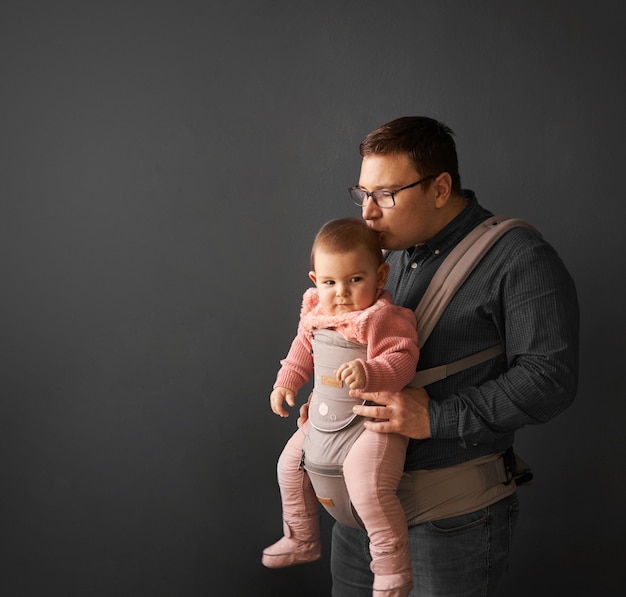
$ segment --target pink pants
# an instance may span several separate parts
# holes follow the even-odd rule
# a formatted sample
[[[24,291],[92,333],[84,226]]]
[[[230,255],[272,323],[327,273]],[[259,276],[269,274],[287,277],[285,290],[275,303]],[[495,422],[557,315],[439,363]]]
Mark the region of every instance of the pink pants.
[[[370,539],[371,566],[373,573],[384,575],[405,572],[410,569],[407,520],[396,492],[403,470],[408,438],[395,434],[380,433],[364,430],[353,445],[344,462],[343,468],[345,481],[352,504],[362,521]],[[294,531],[294,539],[298,534],[297,529],[303,529],[303,523],[308,527],[302,536],[303,540],[310,540],[305,537],[319,536],[319,505],[309,478],[301,466],[303,441],[308,430],[308,422],[296,431],[287,443],[278,461],[278,478],[281,494],[284,524]]]

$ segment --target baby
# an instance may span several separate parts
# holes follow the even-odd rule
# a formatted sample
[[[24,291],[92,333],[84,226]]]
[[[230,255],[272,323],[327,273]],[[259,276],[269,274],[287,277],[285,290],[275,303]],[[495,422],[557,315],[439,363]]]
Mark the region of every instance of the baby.
[[[418,356],[415,316],[411,310],[392,305],[390,294],[384,290],[389,266],[384,261],[377,234],[361,220],[349,218],[327,222],[317,234],[311,252],[311,271],[309,276],[316,286],[305,291],[297,334],[286,357],[282,362],[270,399],[272,411],[282,417],[288,416],[284,403],[294,408],[296,392],[308,381],[314,370],[313,335],[318,330],[332,330],[346,339],[366,346],[366,358],[356,358],[336,365],[335,379],[327,383],[344,387],[346,392],[357,389],[369,392],[401,390],[414,377]],[[365,429],[359,416],[353,423],[364,428],[350,448],[343,464],[344,476],[350,499],[369,536],[374,576],[373,596],[406,597],[413,586],[406,518],[396,493],[403,469],[408,438],[396,434],[378,433]],[[288,441],[278,461],[278,477],[282,501],[284,537],[263,551],[262,563],[267,567],[278,568],[315,561],[321,557],[318,501],[308,475],[302,466],[304,441],[310,429],[308,420]]]

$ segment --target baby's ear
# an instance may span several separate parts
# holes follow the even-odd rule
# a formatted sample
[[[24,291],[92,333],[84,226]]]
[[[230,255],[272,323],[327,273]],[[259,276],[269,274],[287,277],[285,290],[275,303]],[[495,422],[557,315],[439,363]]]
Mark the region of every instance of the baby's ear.
[[[378,269],[378,273],[377,288],[381,289],[385,286],[389,273],[390,268],[389,263],[385,262],[380,265]]]
[[[310,271],[309,273],[309,277],[313,282],[317,286],[316,275],[314,271]]]

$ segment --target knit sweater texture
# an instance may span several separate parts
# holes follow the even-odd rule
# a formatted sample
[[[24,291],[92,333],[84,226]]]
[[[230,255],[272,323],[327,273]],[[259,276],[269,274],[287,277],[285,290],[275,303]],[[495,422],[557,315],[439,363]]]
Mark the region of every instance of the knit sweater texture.
[[[315,329],[331,329],[341,334],[347,339],[367,346],[367,360],[360,360],[365,370],[366,384],[363,390],[369,392],[384,391],[399,391],[413,379],[419,354],[414,311],[393,304],[389,292],[381,291],[375,303],[367,309],[338,315],[329,315],[323,311],[316,288],[310,288],[303,295],[298,331],[287,355],[282,361],[274,387],[283,387],[296,392],[308,381],[313,371],[313,359],[311,339]]]

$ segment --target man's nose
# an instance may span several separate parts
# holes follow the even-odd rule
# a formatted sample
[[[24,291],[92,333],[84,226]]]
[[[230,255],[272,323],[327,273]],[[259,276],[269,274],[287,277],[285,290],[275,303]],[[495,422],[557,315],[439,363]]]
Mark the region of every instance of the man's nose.
[[[380,216],[380,209],[371,196],[366,196],[363,201],[362,208],[362,215],[363,219],[368,220],[374,219]]]

